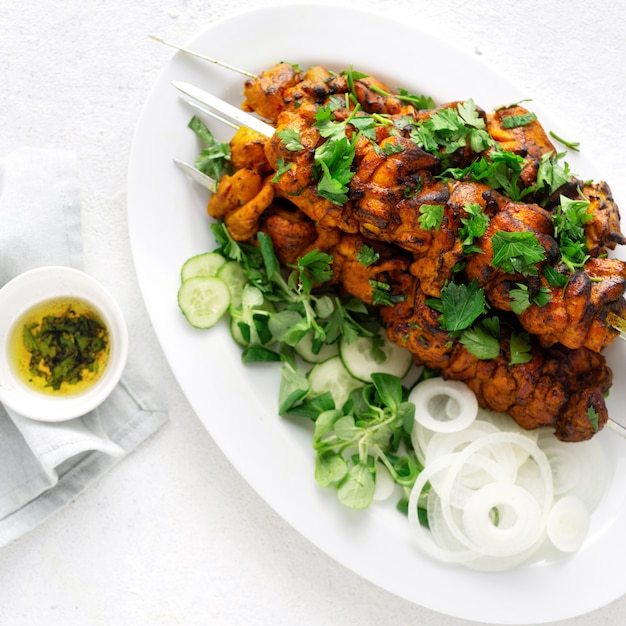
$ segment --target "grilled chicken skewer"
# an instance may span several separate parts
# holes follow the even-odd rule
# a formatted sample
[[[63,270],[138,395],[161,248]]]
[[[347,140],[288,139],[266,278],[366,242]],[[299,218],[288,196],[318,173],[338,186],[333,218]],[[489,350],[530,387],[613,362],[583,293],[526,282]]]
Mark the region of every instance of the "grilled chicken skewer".
[[[564,361],[569,363],[571,371],[575,372],[574,376],[559,383],[562,390],[555,395],[564,398],[555,408],[553,400],[548,421],[543,410],[543,417],[529,413],[524,407],[517,411],[519,405],[530,404],[539,405],[545,408],[547,397],[534,397],[534,404],[532,399],[518,393],[513,393],[514,402],[505,409],[510,413],[523,425],[531,427],[540,423],[554,425],[558,437],[568,440],[578,440],[587,438],[593,434],[586,416],[586,411],[580,412],[581,407],[588,410],[592,408],[597,417],[597,427],[602,427],[607,420],[606,410],[602,396],[610,387],[611,374],[600,355],[592,356],[593,352],[586,349],[580,350],[565,350],[565,354],[561,354],[557,357],[548,355],[544,350],[539,350],[542,365],[536,370],[538,364],[534,363],[535,373],[553,373],[548,379],[554,382],[554,371],[558,371],[557,364]],[[255,185],[239,185],[249,197],[241,203],[242,198],[236,199],[235,204],[239,204],[238,209],[239,215],[228,224],[229,211],[223,207],[215,212],[214,217],[222,218],[226,216],[227,227],[232,230],[243,240],[253,236],[256,228],[258,230],[258,220],[267,208],[271,206],[275,195],[283,193],[287,196],[290,190],[281,189],[279,185],[273,186],[262,182],[262,177],[257,172],[258,179]],[[468,372],[472,372],[466,380],[473,382],[477,394],[482,403],[493,407],[493,398],[489,399],[490,394],[485,392],[490,390],[494,369],[490,370],[489,376],[482,378],[477,372],[481,370],[485,371],[485,362],[470,358],[471,366],[467,362],[467,351],[460,350],[464,357],[452,359],[453,366],[442,368],[447,375],[464,380]],[[312,233],[310,223],[298,221],[296,226],[305,225],[309,230],[309,235],[315,234],[315,243],[318,243],[320,238],[328,244],[334,238],[328,234],[337,226],[341,224],[340,212],[333,217],[339,223],[319,225],[322,220],[317,220],[318,224],[312,227]],[[337,236],[341,242],[347,237],[360,237],[356,232],[349,232],[353,229],[344,225],[344,232],[334,233],[335,246],[332,251],[338,252],[342,247],[336,243]],[[257,132],[265,138],[271,137],[270,142],[276,140],[276,129],[268,125],[257,127]],[[585,398],[578,397],[577,384],[580,376],[587,379],[587,383],[584,388]],[[253,126],[258,120],[249,116],[242,119],[249,126]],[[211,100],[211,107],[224,112],[219,101]],[[276,211],[268,210],[265,227],[276,214]],[[493,363],[490,365],[511,373],[504,362],[499,365]],[[218,200],[213,203],[213,209],[220,204],[220,192],[219,187],[215,196]],[[405,273],[406,280],[412,280],[419,283],[410,273]],[[395,271],[401,268],[393,264],[386,269]],[[237,109],[237,117],[232,117],[241,123],[241,113]],[[237,234],[237,225],[245,224],[242,231]],[[227,181],[227,185],[233,186],[233,181]],[[560,421],[554,419],[559,416],[563,416]],[[536,379],[529,379],[529,385],[533,387],[531,381]],[[556,347],[557,354],[562,348]],[[518,374],[522,371],[516,366]],[[562,403],[566,400],[568,408]],[[391,241],[394,246],[399,242]],[[246,207],[246,211],[242,212],[242,207]],[[367,302],[367,293],[363,297]],[[302,188],[300,194],[297,198],[302,197]],[[314,212],[310,217],[317,217]],[[271,155],[268,154],[271,166]],[[270,169],[275,172],[275,166]],[[320,231],[325,231],[322,237]],[[267,145],[264,152],[268,152]],[[255,189],[251,194],[250,189]],[[305,197],[305,203],[309,200]],[[223,214],[219,213],[223,208]],[[533,356],[533,362],[537,360]],[[195,92],[196,98],[199,93]]]
[[[188,84],[174,82],[175,86],[185,94],[209,107],[206,112],[210,114],[219,106],[221,115],[248,126],[268,140],[263,149],[273,173],[277,170],[280,162],[294,164],[273,187],[273,193],[266,184],[263,194],[247,207],[249,228],[236,231],[234,237],[248,238],[254,229],[253,215],[258,216],[272,200],[277,191],[285,195],[312,219],[329,228],[337,227],[346,232],[361,232],[373,238],[398,245],[415,254],[412,272],[420,278],[421,288],[434,298],[440,297],[443,285],[452,278],[453,269],[460,262],[466,262],[465,275],[468,281],[475,279],[485,288],[491,307],[511,312],[511,294],[521,282],[530,285],[531,295],[542,290],[551,295],[550,302],[541,306],[534,303],[519,316],[526,330],[541,337],[545,347],[558,342],[572,348],[586,346],[599,352],[619,334],[606,320],[607,311],[619,317],[625,308],[622,296],[626,287],[626,265],[616,260],[592,258],[568,280],[567,288],[550,286],[544,277],[531,278],[499,272],[491,266],[490,236],[497,231],[531,231],[538,237],[551,264],[558,255],[558,243],[552,238],[553,227],[551,214],[537,205],[513,202],[484,185],[460,182],[446,183],[435,181],[424,168],[433,168],[437,163],[436,159],[406,142],[397,158],[387,156],[370,141],[366,141],[351,187],[355,200],[340,207],[319,196],[311,182],[312,154],[320,139],[319,134],[302,123],[303,114],[283,113],[281,118],[295,119],[305,148],[304,157],[287,149],[273,127],[229,105],[223,107],[220,100]],[[482,206],[491,218],[488,232],[474,244],[484,252],[468,256],[463,253],[458,234],[467,215],[463,207],[469,204]],[[428,203],[445,204],[446,218],[438,230],[427,232],[418,222],[419,208]],[[424,188],[409,199],[403,197],[401,190],[394,192],[395,180],[407,185],[413,171]],[[220,191],[212,206],[219,205]],[[219,210],[212,215],[219,218],[223,213]],[[383,170],[384,180],[375,173]],[[571,306],[579,300],[581,307]],[[280,128],[294,128],[283,124]]]

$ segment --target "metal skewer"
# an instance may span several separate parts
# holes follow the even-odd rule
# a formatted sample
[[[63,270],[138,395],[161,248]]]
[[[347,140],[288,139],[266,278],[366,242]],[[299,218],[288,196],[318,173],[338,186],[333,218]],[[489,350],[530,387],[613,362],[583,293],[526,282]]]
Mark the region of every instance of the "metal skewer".
[[[164,44],[184,53],[191,55],[229,70],[234,71],[250,78],[257,78],[257,75],[236,67],[214,58],[201,54],[197,52],[180,46],[153,35],[149,35],[150,38],[160,43]]]

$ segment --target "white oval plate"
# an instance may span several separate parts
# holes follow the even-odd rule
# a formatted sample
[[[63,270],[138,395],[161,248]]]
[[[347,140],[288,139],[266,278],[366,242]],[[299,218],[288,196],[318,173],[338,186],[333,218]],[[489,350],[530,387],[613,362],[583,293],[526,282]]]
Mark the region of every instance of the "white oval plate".
[[[543,562],[506,573],[484,574],[435,563],[418,552],[411,540],[407,523],[391,503],[377,504],[364,513],[343,509],[332,491],[319,488],[313,478],[314,461],[309,424],[276,416],[279,367],[243,366],[225,323],[205,333],[190,328],[175,304],[181,265],[189,256],[215,248],[205,209],[207,193],[188,179],[172,164],[175,157],[192,162],[200,148],[192,131],[185,127],[193,114],[170,84],[173,79],[191,82],[236,105],[240,103],[244,77],[183,54],[176,54],[164,69],[148,99],[135,134],[129,169],[128,207],[130,236],[139,283],[153,324],[177,380],[206,429],[245,479],[287,522],[334,559],[380,587],[433,610],[471,620],[515,624],[527,624],[562,619],[589,612],[621,596],[626,590],[622,569],[626,555],[626,442],[610,431],[600,434],[611,460],[613,479],[606,497],[594,516],[589,539],[577,554],[556,562]],[[186,45],[193,49],[258,74],[283,59],[305,68],[319,63],[337,71],[350,67],[373,74],[391,86],[431,95],[438,102],[470,98],[485,109],[529,97],[468,55],[426,33],[369,13],[327,6],[299,5],[260,9],[218,22]],[[609,403],[613,418],[619,419],[626,402],[626,385],[615,385]],[[623,345],[612,345],[609,360],[616,373],[624,370],[626,355]],[[571,155],[572,169],[587,178],[599,177],[582,157]],[[532,104],[546,128],[568,137],[538,105]],[[229,138],[228,129],[211,126],[221,139]],[[427,63],[417,63],[418,53],[432,55]],[[332,46],[326,43],[332,26]]]

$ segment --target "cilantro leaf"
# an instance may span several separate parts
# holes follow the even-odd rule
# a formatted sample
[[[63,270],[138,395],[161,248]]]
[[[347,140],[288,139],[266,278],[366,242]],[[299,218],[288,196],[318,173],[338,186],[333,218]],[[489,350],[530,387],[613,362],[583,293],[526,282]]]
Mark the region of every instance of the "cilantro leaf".
[[[368,267],[373,264],[378,260],[380,256],[374,249],[366,245],[364,245],[357,251],[356,256],[357,260],[365,267]]]
[[[599,428],[599,416],[595,408],[591,404],[587,410],[586,414],[592,426],[594,432],[598,432]]]
[[[588,258],[587,249],[587,241],[584,229],[584,225],[594,217],[588,211],[590,204],[589,200],[583,196],[581,191],[582,198],[574,199],[561,195],[560,203],[554,216],[555,238],[561,247],[561,259],[572,272],[578,267],[582,267]]]
[[[509,364],[511,365],[527,363],[532,359],[532,355],[530,353],[531,349],[530,338],[529,334],[525,332],[518,332],[520,333],[512,332],[510,339],[510,355]]]
[[[532,112],[528,112],[523,114],[503,116],[502,119],[502,124],[503,128],[508,129],[524,126],[529,124],[538,119],[537,118],[536,114]]]
[[[355,173],[350,170],[355,154],[355,145],[345,137],[325,142],[318,147],[315,152],[315,162],[322,169],[322,174],[318,181],[318,194],[334,204],[341,206],[348,200],[348,184]]]
[[[467,328],[481,315],[485,313],[488,307],[483,289],[479,285],[477,280],[473,280],[469,283],[465,284],[448,283],[441,291],[441,310],[443,314],[441,322],[443,329],[452,332],[457,332]]]
[[[482,360],[488,360],[497,358],[500,352],[500,330],[498,317],[493,317],[484,319],[477,323],[471,328],[464,329],[459,336],[459,340],[470,353]]]
[[[510,306],[512,311],[518,315],[522,313],[533,303],[540,307],[546,305],[551,299],[551,294],[550,289],[544,286],[541,287],[536,295],[531,300],[528,287],[529,286],[522,283],[517,283],[517,288],[511,289],[509,293],[511,300]]]
[[[491,239],[493,252],[492,266],[510,274],[520,273],[525,276],[539,274],[535,264],[545,259],[545,252],[534,233],[526,231],[499,231],[494,233]]]
[[[301,142],[300,133],[298,129],[292,128],[283,128],[285,129],[278,130],[277,134],[286,148],[291,151],[298,151],[305,148]]]
[[[197,116],[193,116],[188,125],[189,128],[194,131],[199,138],[206,146],[196,158],[194,164],[197,169],[216,181],[220,179],[223,173],[227,168],[228,161],[230,158],[230,144],[217,141],[210,130]]]
[[[421,228],[425,230],[436,230],[440,229],[443,220],[444,212],[444,205],[436,205],[422,204],[419,208],[419,212],[418,223]]]
[[[470,217],[460,218],[463,225],[459,230],[459,235],[463,252],[467,254],[474,252],[483,253],[483,249],[473,246],[473,242],[474,238],[481,237],[486,231],[489,224],[489,218],[484,212],[481,206],[476,203],[466,203],[464,207],[465,211]]]

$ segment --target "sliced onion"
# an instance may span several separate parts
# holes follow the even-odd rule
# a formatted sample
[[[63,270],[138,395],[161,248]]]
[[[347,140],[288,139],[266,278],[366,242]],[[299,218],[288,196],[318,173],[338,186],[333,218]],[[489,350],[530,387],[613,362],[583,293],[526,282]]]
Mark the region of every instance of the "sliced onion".
[[[466,535],[479,553],[490,556],[512,556],[526,551],[542,539],[544,525],[541,507],[534,496],[524,488],[509,482],[493,482],[476,491],[468,501],[463,512],[463,526]],[[497,511],[497,521],[493,516]]]
[[[563,552],[573,552],[579,549],[587,536],[590,524],[590,518],[589,511],[582,500],[576,496],[568,495],[558,500],[551,509],[547,522],[547,530],[548,538],[557,549]]]
[[[441,457],[433,462],[426,468],[421,471],[411,491],[408,507],[408,518],[417,544],[423,552],[440,561],[450,563],[462,563],[473,559],[477,556],[472,551],[462,548],[458,550],[436,543],[431,532],[420,523],[418,515],[418,503],[422,492],[433,476],[440,472],[448,470],[452,459],[451,455]]]
[[[473,393],[463,383],[428,378],[413,389],[409,397],[416,405],[416,419],[412,434],[414,449],[425,468],[420,474],[410,495],[409,518],[418,546],[433,558],[483,571],[501,571],[515,567],[546,551],[548,535],[555,547],[564,552],[579,549],[589,529],[589,511],[597,505],[608,479],[608,467],[599,442],[592,440],[581,444],[563,443],[555,438],[552,429],[544,428],[527,431],[518,426],[510,416],[478,409]],[[416,506],[420,499],[426,502],[429,530],[420,525]],[[427,484],[431,488],[422,496]]]
[[[608,481],[608,465],[600,443],[597,439],[573,443],[561,441],[555,438],[550,430],[546,429],[540,436],[539,444],[546,454],[552,467],[555,492],[556,496],[575,495],[581,498],[590,511],[595,509],[603,495]]]
[[[422,426],[436,432],[455,432],[463,429],[470,425],[476,417],[478,410],[478,405],[476,397],[470,389],[462,382],[435,377],[420,382],[412,389],[409,395],[409,401],[415,404],[415,420]],[[452,406],[457,414],[449,415],[445,409]],[[456,405],[449,403],[451,398],[455,401]]]

